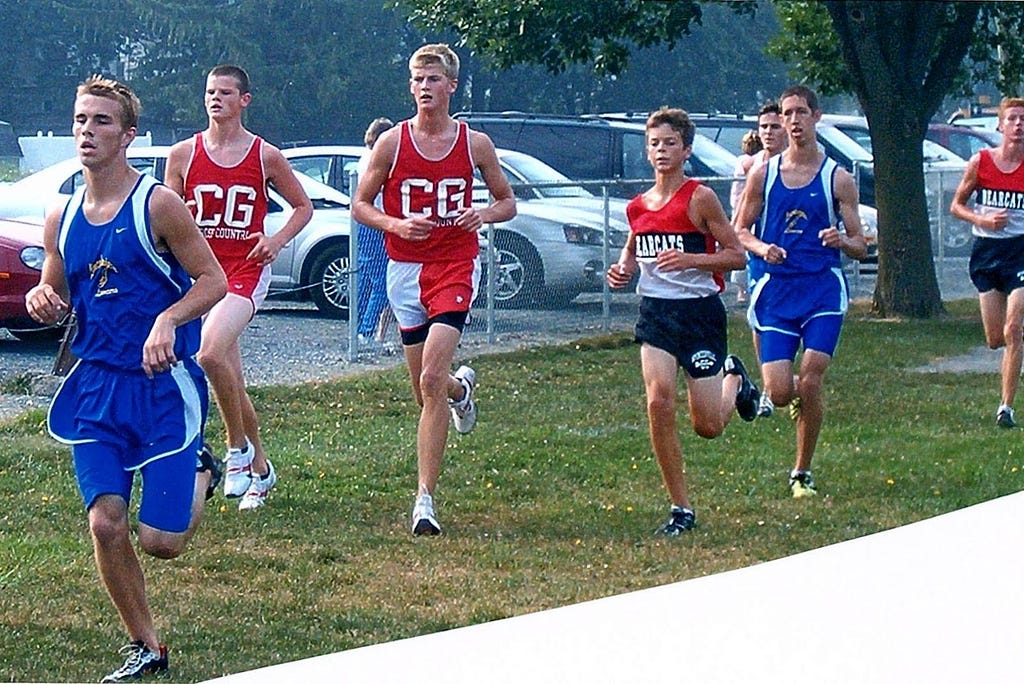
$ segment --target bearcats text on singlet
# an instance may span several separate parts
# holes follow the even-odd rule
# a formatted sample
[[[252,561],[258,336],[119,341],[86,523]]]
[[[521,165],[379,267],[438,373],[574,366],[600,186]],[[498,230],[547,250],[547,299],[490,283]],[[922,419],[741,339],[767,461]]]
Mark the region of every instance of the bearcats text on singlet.
[[[724,290],[724,280],[721,274],[691,268],[680,271],[661,270],[656,263],[658,253],[671,249],[689,253],[709,254],[717,251],[717,244],[713,236],[702,231],[692,223],[688,215],[689,204],[693,194],[701,183],[688,178],[663,207],[654,211],[647,207],[641,194],[627,204],[626,213],[631,232],[635,235],[636,258],[641,271],[636,291],[642,296],[666,299],[682,299],[706,297]]]
[[[386,250],[391,260],[418,263],[471,260],[480,254],[477,231],[467,231],[455,226],[454,222],[461,211],[471,206],[474,168],[469,142],[469,130],[466,122],[457,122],[458,128],[456,138],[450,150],[439,160],[426,159],[416,146],[411,129],[411,121],[400,122],[400,139],[392,167],[383,189],[383,207],[386,214],[400,218],[425,217],[435,222],[435,226],[426,240],[418,242],[406,240],[390,232],[385,235]]]
[[[255,135],[249,149],[241,161],[233,166],[224,166],[214,161],[205,150],[202,132],[195,135],[192,155],[184,174],[185,202],[192,212],[197,224],[222,265],[245,258],[252,249],[259,234],[264,233],[264,222],[268,207],[265,170],[262,159],[262,139]]]
[[[976,211],[983,215],[993,213],[1003,209],[1007,210],[1008,222],[1002,230],[993,232],[974,226],[972,231],[975,236],[986,238],[1007,238],[1024,235],[1024,162],[1008,174],[1002,171],[996,166],[989,150],[980,150],[977,176],[977,186],[974,194]]]

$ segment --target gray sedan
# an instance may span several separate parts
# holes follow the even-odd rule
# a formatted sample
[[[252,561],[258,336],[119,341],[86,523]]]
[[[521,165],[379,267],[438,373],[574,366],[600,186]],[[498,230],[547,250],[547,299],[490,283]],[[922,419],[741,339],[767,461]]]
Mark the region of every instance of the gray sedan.
[[[517,152],[498,149],[499,161],[517,196],[517,216],[510,221],[492,226],[481,233],[483,242],[493,243],[496,278],[489,284],[488,253],[481,254],[486,276],[481,286],[481,299],[492,287],[495,305],[506,308],[517,308],[535,305],[550,307],[564,306],[582,292],[602,289],[605,266],[605,201],[577,185],[561,173],[533,157]],[[339,145],[286,148],[283,153],[297,171],[338,188],[346,188],[364,147]],[[615,260],[628,235],[628,226],[624,223],[626,201],[611,197],[608,201],[607,237],[610,260]],[[473,196],[474,203],[487,203],[486,187],[478,177]]]

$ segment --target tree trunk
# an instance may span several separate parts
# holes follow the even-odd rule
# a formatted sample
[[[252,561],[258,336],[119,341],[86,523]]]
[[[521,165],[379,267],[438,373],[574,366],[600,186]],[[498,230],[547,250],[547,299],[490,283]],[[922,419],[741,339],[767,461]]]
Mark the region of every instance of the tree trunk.
[[[977,3],[939,3],[880,1],[875,2],[827,0],[826,5],[839,39],[855,92],[869,122],[873,147],[876,197],[879,225],[879,271],[873,303],[876,314],[887,316],[931,317],[944,311],[935,272],[925,194],[922,145],[928,123],[950,87],[969,45],[972,25],[978,11]]]
[[[944,312],[934,266],[927,205],[925,197],[922,147],[921,138],[900,133],[907,128],[902,121],[898,122],[876,110],[871,124],[877,208],[879,219],[878,251],[879,257],[878,274],[873,301],[873,312],[882,316],[930,317]],[[900,112],[891,112],[898,117]]]

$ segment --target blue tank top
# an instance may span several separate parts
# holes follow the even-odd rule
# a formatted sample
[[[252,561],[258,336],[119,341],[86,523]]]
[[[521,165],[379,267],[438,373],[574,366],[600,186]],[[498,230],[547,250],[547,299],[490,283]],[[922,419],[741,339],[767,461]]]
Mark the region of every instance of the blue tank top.
[[[105,224],[95,225],[88,221],[82,209],[85,187],[79,188],[68,202],[63,214],[58,235],[58,247],[62,256],[72,304],[78,321],[78,330],[71,349],[79,358],[120,369],[141,372],[143,346],[157,316],[186,293],[191,288],[191,277],[171,254],[157,252],[150,227],[149,199],[158,181],[143,173],[114,219]],[[179,360],[193,356],[199,349],[201,321],[196,319],[176,328],[175,353]]]
[[[777,155],[767,162],[764,190],[764,207],[761,218],[762,240],[786,249],[787,257],[781,264],[765,264],[767,273],[790,274],[812,274],[841,266],[840,250],[823,246],[818,234],[822,230],[838,223],[833,192],[833,181],[837,168],[836,162],[830,158],[825,158],[818,172],[808,184],[799,188],[790,188],[784,185],[780,171],[781,155]]]

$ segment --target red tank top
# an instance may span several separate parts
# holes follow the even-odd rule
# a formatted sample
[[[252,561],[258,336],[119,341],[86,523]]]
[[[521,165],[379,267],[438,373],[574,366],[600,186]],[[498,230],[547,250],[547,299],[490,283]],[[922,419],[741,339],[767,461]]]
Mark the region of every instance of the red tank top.
[[[479,254],[478,234],[474,231],[466,231],[453,225],[460,211],[471,206],[474,167],[469,144],[467,123],[459,121],[456,138],[452,147],[445,156],[438,160],[427,159],[420,152],[413,141],[410,121],[400,123],[400,139],[392,167],[383,189],[383,211],[391,216],[406,218],[420,216],[435,220],[435,226],[427,240],[420,242],[408,241],[389,232],[385,236],[387,255],[395,261],[420,263],[471,260]]]
[[[676,249],[690,253],[714,254],[717,250],[717,242],[711,234],[702,232],[689,218],[688,211],[692,196],[701,183],[688,178],[663,207],[655,210],[647,208],[642,195],[636,196],[625,208],[631,232],[635,235],[636,257],[641,269],[638,291],[641,295],[669,299],[706,296],[724,290],[724,278],[722,274],[692,269],[681,271],[662,271],[656,264],[657,254],[668,249]]]
[[[202,232],[222,265],[245,258],[255,244],[255,236],[264,232],[264,222],[268,209],[265,174],[262,161],[262,139],[255,136],[245,157],[235,166],[223,166],[211,159],[204,147],[202,132],[195,136],[192,156],[184,176],[185,200]]]

